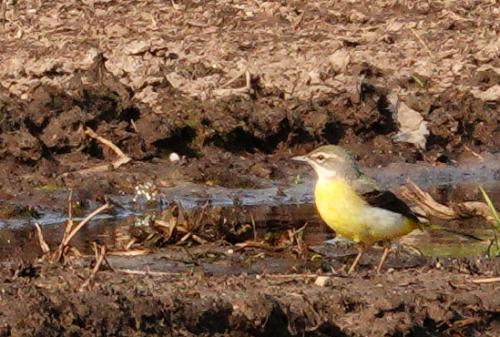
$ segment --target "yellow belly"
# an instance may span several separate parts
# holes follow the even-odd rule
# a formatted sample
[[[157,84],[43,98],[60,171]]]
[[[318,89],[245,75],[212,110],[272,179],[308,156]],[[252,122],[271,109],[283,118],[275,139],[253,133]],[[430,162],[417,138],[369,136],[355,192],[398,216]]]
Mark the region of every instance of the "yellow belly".
[[[354,241],[370,244],[377,241],[390,240],[404,235],[410,232],[415,228],[415,224],[410,220],[396,213],[379,208],[371,206],[360,196],[342,179],[335,179],[333,180],[321,180],[316,184],[315,193],[315,201],[319,214],[329,227],[333,229],[337,234]]]

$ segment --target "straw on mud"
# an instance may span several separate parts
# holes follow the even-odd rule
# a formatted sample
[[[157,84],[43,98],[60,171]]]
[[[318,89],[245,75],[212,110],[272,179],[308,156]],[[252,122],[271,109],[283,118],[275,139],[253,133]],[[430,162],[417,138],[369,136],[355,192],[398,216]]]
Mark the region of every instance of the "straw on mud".
[[[410,30],[417,39],[421,44],[429,55],[431,57],[433,57],[433,55],[429,48],[425,42],[416,31],[412,28],[410,28]]]
[[[206,244],[208,241],[202,238],[195,234],[192,234],[192,239],[199,244]]]
[[[462,328],[469,325],[478,323],[482,321],[483,319],[484,318],[476,317],[469,317],[464,319],[463,319],[453,322],[451,326],[447,329],[448,331],[455,330],[459,328]]]
[[[251,75],[249,71],[245,71],[245,75],[246,83],[244,87],[238,88],[220,88],[213,91],[214,96],[222,97],[226,96],[239,95],[248,95],[252,93]]]
[[[7,1],[4,1],[0,0],[0,22],[1,22],[3,27],[5,27],[6,17],[6,7]]]
[[[108,255],[117,256],[136,256],[145,255],[151,253],[151,250],[149,249],[135,249],[133,250],[129,250],[113,251],[109,252]]]
[[[176,9],[176,11],[185,9],[184,6],[181,5],[174,2],[174,0],[171,0],[172,7],[173,7],[175,11]]]
[[[94,280],[97,273],[99,269],[105,258],[106,252],[106,246],[104,245],[100,246],[99,250],[98,247],[96,243],[94,243],[94,250],[96,257],[96,262],[94,267],[90,275],[84,283],[80,286],[79,291],[83,291],[86,287],[88,287],[91,281]]]
[[[305,14],[305,10],[304,12],[303,10],[299,17],[293,25],[293,29],[296,30],[298,29],[302,22]]]
[[[250,214],[251,221],[253,233],[253,240],[256,241],[257,241],[257,236],[256,225],[255,220],[252,214]]]
[[[237,75],[230,79],[226,82],[220,86],[220,89],[222,89],[227,87],[234,82],[239,79],[242,75],[246,74],[247,71],[245,70],[243,70],[239,72],[238,71]]]
[[[168,222],[163,220],[156,219],[155,221],[155,225],[166,228],[168,232],[167,231],[167,235],[164,239],[169,240],[172,236],[177,226],[178,222],[176,218],[175,217],[171,217]]]
[[[235,245],[237,248],[237,250],[242,250],[246,248],[259,248],[270,251],[275,252],[283,251],[286,247],[284,246],[272,246],[266,243],[258,241],[249,240],[249,241],[242,242],[240,243],[236,243]]]
[[[183,273],[173,272],[167,272],[153,271],[149,271],[126,269],[115,269],[115,271],[127,274],[138,275],[142,275],[161,276],[181,276],[182,274]]]
[[[463,145],[464,149],[468,151],[474,156],[479,159],[483,161],[484,159],[484,157],[479,154],[471,149],[469,146],[465,145]]]
[[[475,279],[471,280],[472,283],[479,284],[493,283],[500,282],[500,277],[490,277],[492,278],[487,278]]]

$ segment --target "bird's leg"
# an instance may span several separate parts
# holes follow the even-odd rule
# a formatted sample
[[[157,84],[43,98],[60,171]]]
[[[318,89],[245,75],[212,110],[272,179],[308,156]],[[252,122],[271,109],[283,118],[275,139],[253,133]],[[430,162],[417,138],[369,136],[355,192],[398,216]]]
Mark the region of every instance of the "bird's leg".
[[[358,253],[355,259],[350,267],[348,271],[348,274],[352,273],[356,268],[362,256],[365,252],[366,251],[366,247],[365,245],[359,244],[358,249]]]
[[[380,269],[381,270],[384,263],[387,257],[389,252],[390,252],[390,247],[384,246],[384,250],[377,268],[376,270],[377,274],[380,273]]]

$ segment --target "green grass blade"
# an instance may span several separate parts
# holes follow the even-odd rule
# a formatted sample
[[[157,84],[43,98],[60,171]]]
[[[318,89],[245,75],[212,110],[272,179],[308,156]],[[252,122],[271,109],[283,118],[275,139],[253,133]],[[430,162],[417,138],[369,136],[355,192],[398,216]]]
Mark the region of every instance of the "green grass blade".
[[[490,210],[495,221],[494,227],[495,225],[496,230],[500,232],[500,217],[497,212],[493,204],[493,203],[482,186],[479,186],[479,188],[486,203],[490,209]]]

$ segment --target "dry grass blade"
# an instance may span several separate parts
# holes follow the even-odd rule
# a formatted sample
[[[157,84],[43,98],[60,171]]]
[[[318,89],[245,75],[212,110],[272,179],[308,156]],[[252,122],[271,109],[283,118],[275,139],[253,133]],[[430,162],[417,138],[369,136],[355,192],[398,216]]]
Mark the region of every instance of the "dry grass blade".
[[[178,223],[176,218],[172,216],[168,221],[160,220],[155,220],[155,225],[156,225],[161,228],[165,228],[167,232],[165,237],[168,241],[172,236],[176,228]]]
[[[252,88],[251,75],[249,71],[245,71],[245,81],[246,83],[244,87],[238,88],[221,88],[217,89],[212,92],[214,96],[218,97],[222,97],[236,95],[248,96],[248,95],[252,94]],[[233,78],[232,80],[229,81],[233,81]]]
[[[67,237],[69,236],[72,230],[74,225],[72,213],[72,191],[70,191],[68,198],[68,219],[65,225],[62,242],[66,241]]]
[[[433,57],[433,55],[427,44],[415,30],[416,29],[410,28],[410,30],[412,33],[417,39],[421,44],[431,58]]]
[[[274,252],[278,252],[282,251],[288,247],[284,246],[273,246],[264,242],[258,241],[249,240],[244,242],[237,243],[234,245],[238,248],[235,250],[242,250],[248,248],[258,248]]]
[[[152,252],[148,249],[135,249],[133,250],[113,251],[108,253],[108,255],[113,256],[137,256],[146,255]]]
[[[67,246],[72,238],[76,235],[79,230],[93,218],[97,215],[105,210],[110,208],[111,206],[108,202],[92,212],[73,229],[71,231],[69,235],[62,241],[61,245],[63,246]]]
[[[35,223],[35,227],[36,227],[39,244],[41,249],[44,254],[48,254],[50,251],[50,249],[47,243],[44,239],[42,231],[39,224],[37,223]]]
[[[95,277],[101,266],[105,258],[106,252],[106,248],[104,245],[99,247],[99,250],[97,244],[94,243],[94,250],[96,257],[96,261],[93,269],[90,275],[84,283],[80,286],[79,291],[82,291],[89,286],[91,281],[95,279]]]
[[[69,218],[65,228],[65,232],[62,240],[58,248],[51,260],[56,261],[63,261],[65,256],[70,252],[75,250],[70,248],[69,243],[73,237],[77,234],[79,230],[93,218],[98,214],[112,206],[108,202],[91,213],[84,219],[75,227],[73,225],[72,214],[69,210]],[[71,201],[70,203],[70,211],[71,209]]]
[[[491,283],[495,283],[500,282],[500,277],[490,277],[492,278],[487,278],[475,279],[471,280],[472,283],[481,284]]]
[[[171,272],[149,271],[126,269],[117,269],[114,271],[127,274],[136,275],[141,275],[160,276],[181,276],[182,274],[183,273]]]

